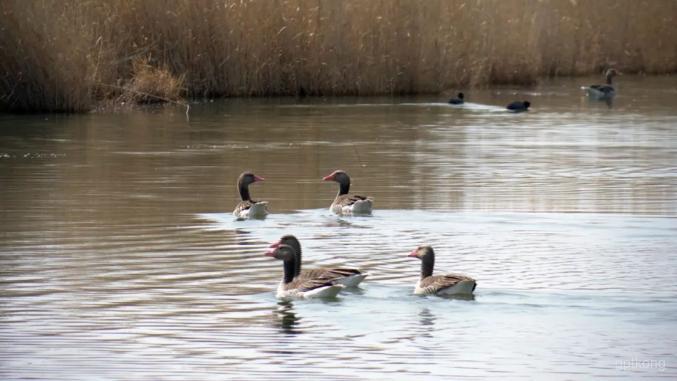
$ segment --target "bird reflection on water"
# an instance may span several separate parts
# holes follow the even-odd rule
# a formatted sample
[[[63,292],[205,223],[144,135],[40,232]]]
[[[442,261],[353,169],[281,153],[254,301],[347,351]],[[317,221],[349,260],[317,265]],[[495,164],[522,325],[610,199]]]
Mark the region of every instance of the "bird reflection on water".
[[[273,311],[274,322],[275,326],[279,328],[282,333],[291,334],[300,334],[303,332],[297,328],[301,319],[296,314],[293,303],[290,301],[281,301],[277,303],[277,308]]]
[[[423,331],[421,335],[424,337],[431,337],[433,336],[432,332],[434,328],[436,317],[427,307],[423,307],[419,313],[419,318],[420,326]]]
[[[455,300],[470,301],[474,301],[475,299],[475,295],[473,294],[456,294],[454,295],[434,295],[434,297]]]
[[[596,104],[600,104],[602,103],[606,105],[608,109],[609,109],[613,108],[614,98],[607,98],[601,99],[587,98],[587,102],[592,105]]]

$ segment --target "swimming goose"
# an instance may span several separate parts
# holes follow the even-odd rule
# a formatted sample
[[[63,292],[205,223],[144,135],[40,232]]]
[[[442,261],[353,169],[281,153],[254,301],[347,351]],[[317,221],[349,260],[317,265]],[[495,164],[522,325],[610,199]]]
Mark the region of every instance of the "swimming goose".
[[[344,286],[337,283],[335,278],[321,276],[313,278],[301,278],[294,279],[296,264],[296,256],[293,248],[287,245],[281,245],[275,248],[270,248],[264,255],[269,256],[283,261],[283,266],[284,270],[283,277],[277,289],[276,294],[277,298],[284,299],[330,298],[335,297]]]
[[[448,101],[449,104],[459,105],[464,103],[464,94],[461,92],[459,92],[457,96],[457,98],[453,98]]]
[[[467,276],[458,274],[432,275],[434,266],[434,252],[431,246],[420,246],[411,252],[408,256],[421,259],[421,276],[415,287],[414,294],[419,295],[471,295],[476,287],[475,280]]]
[[[264,218],[268,213],[266,201],[255,201],[251,199],[248,188],[250,184],[259,181],[264,181],[264,178],[257,176],[250,172],[244,172],[238,177],[237,184],[238,190],[242,201],[238,203],[233,212],[233,215],[239,219],[256,218]]]
[[[513,112],[520,112],[527,111],[530,106],[530,102],[528,101],[514,101],[506,106],[507,109]]]
[[[338,194],[331,205],[330,210],[336,214],[340,215],[351,214],[371,214],[372,210],[372,199],[368,197],[357,195],[352,195],[348,194],[350,187],[350,178],[346,172],[342,170],[336,170],[328,176],[323,177],[323,181],[335,181],[340,185]]]
[[[300,243],[296,237],[292,235],[285,235],[276,242],[270,245],[271,248],[276,248],[283,245],[287,245],[294,249],[295,255],[295,277],[298,279],[305,279],[322,277],[325,278],[329,277],[337,279],[337,282],[347,287],[355,287],[366,278],[368,274],[364,273],[357,269],[349,268],[318,268],[301,271],[302,259],[302,252]]]
[[[614,76],[622,74],[612,68],[610,68],[605,72],[606,84],[602,85],[592,85],[588,87],[583,87],[589,97],[593,99],[600,100],[607,100],[613,98],[615,95],[615,90],[612,84],[612,80]]]

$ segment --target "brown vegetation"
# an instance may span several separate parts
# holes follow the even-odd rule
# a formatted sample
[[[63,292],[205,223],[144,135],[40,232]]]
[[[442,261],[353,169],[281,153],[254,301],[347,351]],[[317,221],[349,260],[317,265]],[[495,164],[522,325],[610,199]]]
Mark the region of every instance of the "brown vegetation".
[[[156,67],[150,64],[150,58],[142,58],[133,62],[132,67],[131,79],[129,80],[128,85],[121,89],[122,93],[120,98],[124,101],[129,102],[133,102],[139,104],[144,103],[175,102],[179,100],[183,81],[183,75],[178,77],[174,76],[166,66],[161,68]]]
[[[673,0],[427,0],[423,1],[375,0],[112,0],[103,1],[81,0],[42,1],[34,0],[7,0],[0,2],[0,108],[18,111],[79,111],[91,109],[98,101],[123,96],[132,97],[135,102],[177,98],[182,87],[189,97],[288,95],[302,92],[312,95],[360,95],[438,92],[455,86],[475,86],[496,83],[533,83],[540,76],[595,74],[610,64],[628,72],[664,73],[677,71],[677,2]]]

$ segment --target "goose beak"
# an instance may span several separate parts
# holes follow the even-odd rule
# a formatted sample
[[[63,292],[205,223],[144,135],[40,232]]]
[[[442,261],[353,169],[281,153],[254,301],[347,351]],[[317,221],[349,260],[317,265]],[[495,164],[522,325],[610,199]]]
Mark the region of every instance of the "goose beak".
[[[415,249],[411,251],[408,255],[408,257],[417,257],[417,249]]]
[[[254,174],[255,181],[263,181],[266,180],[262,177],[255,175]]]
[[[270,248],[265,252],[264,256],[273,257],[275,256],[275,249],[271,248]]]
[[[280,246],[281,244],[281,240],[280,242],[279,240],[275,242],[270,245],[269,248],[276,248]]]
[[[323,181],[329,181],[334,180],[333,175],[327,175],[322,178]]]

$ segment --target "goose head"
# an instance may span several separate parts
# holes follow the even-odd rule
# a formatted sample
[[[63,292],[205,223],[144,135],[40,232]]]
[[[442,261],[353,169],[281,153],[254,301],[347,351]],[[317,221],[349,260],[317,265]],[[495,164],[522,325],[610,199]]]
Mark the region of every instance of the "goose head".
[[[350,178],[346,172],[342,170],[336,170],[329,175],[323,177],[323,181],[333,181],[339,183],[340,187],[339,188],[339,195],[343,195],[349,192],[351,182]]]
[[[286,245],[292,247],[296,252],[300,252],[301,251],[300,244],[299,240],[293,235],[285,235],[280,238],[280,239],[269,246],[271,248],[276,248],[281,246],[282,245]]]
[[[434,252],[431,246],[420,246],[413,250],[407,256],[417,258],[421,260],[421,278],[424,278],[428,276],[432,275],[433,271],[435,258],[434,257]]]
[[[285,284],[291,283],[296,273],[296,255],[293,248],[287,245],[280,245],[274,248],[270,248],[266,251],[264,255],[283,261],[283,267],[284,271],[283,276],[283,280]]]
[[[342,170],[335,170],[335,171],[331,173],[331,174],[324,177],[323,176],[323,181],[332,181],[337,182],[340,184],[350,184],[350,178],[346,172]]]
[[[408,257],[412,257],[417,258],[423,261],[424,260],[428,260],[431,258],[435,259],[434,258],[434,251],[432,247],[427,245],[425,246],[420,246],[413,250],[408,254]]]
[[[612,77],[619,75],[621,75],[621,73],[615,69],[613,68],[609,68],[611,69],[606,70],[605,75],[607,78]]]
[[[464,98],[464,93],[460,92],[457,95],[458,99],[459,99],[463,100]]]
[[[248,188],[250,184],[259,181],[264,181],[264,178],[260,177],[256,175],[251,172],[244,172],[238,177],[237,186],[238,190],[243,201],[251,200]]]
[[[301,273],[302,258],[302,254],[301,247],[299,240],[293,235],[285,235],[277,241],[271,244],[268,248],[277,248],[283,246],[287,246],[291,247],[294,251],[295,255],[295,266],[294,275],[297,276]]]
[[[273,248],[272,247],[267,250],[264,255],[270,257],[286,262],[290,261],[294,261],[295,255],[294,250],[291,246],[287,245],[280,245]]]
[[[243,187],[245,187],[255,182],[260,181],[264,181],[265,179],[259,176],[258,176],[251,172],[243,172],[238,178],[237,185],[238,183],[238,188]]]
[[[611,68],[607,70],[606,70],[605,74],[606,82],[607,84],[611,85],[613,77],[617,76],[622,74],[616,70],[617,69]]]

